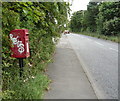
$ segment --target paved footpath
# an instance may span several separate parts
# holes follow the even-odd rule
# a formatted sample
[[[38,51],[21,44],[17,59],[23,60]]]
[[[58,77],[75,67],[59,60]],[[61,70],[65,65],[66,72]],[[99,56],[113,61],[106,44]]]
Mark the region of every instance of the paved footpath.
[[[68,40],[66,35],[62,35],[62,37],[59,42],[57,46],[56,53],[54,57],[54,62],[48,65],[48,71],[47,73],[52,80],[53,81],[50,85],[50,89],[51,88],[48,92],[45,93],[44,99],[97,99],[97,98],[89,81],[81,65],[79,60],[71,46]]]

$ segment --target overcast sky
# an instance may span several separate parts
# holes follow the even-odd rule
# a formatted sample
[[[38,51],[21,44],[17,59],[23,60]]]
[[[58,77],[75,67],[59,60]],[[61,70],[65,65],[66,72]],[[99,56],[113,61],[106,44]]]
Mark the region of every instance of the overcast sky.
[[[71,7],[72,13],[80,10],[87,10],[87,4],[88,4],[90,0],[73,0],[72,6]]]

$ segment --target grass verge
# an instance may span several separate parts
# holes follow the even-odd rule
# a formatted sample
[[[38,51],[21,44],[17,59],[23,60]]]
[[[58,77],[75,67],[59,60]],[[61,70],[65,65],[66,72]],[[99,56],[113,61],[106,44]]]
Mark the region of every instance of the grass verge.
[[[3,100],[10,99],[14,100],[17,99],[22,100],[27,99],[31,100],[32,99],[43,99],[44,91],[47,90],[48,87],[50,82],[51,82],[51,81],[45,73],[45,71],[42,71],[38,69],[42,67],[40,66],[44,66],[44,70],[45,68],[47,64],[48,63],[44,64],[46,63],[43,64],[38,64],[36,68],[38,67],[37,71],[32,75],[28,75],[25,77],[19,77],[19,76],[12,78],[14,80],[9,80],[9,90],[5,90],[3,93],[2,98],[3,96]],[[26,74],[27,70],[24,69],[24,73]]]
[[[102,39],[107,40],[109,40],[115,42],[120,43],[120,40],[118,36],[107,36],[94,33],[88,32],[77,32],[77,33],[90,36]]]

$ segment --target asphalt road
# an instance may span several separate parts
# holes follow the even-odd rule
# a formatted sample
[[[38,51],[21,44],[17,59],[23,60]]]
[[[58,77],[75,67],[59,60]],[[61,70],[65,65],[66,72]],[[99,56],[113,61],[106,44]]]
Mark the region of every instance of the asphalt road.
[[[67,34],[66,37],[69,41],[71,45],[78,57],[82,66],[88,77],[94,89],[96,94],[99,99],[118,99],[118,44],[113,42],[100,39],[95,38],[88,36],[77,34],[70,33],[72,34]]]

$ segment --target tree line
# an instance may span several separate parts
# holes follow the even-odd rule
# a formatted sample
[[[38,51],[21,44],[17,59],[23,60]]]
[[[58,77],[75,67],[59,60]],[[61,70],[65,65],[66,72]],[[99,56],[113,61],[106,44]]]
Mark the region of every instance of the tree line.
[[[87,10],[81,10],[74,13],[73,14],[71,18],[70,25],[69,25],[72,32],[93,32],[97,33],[101,35],[110,36],[116,36],[120,35],[120,2],[89,2],[88,7],[87,5]]]

